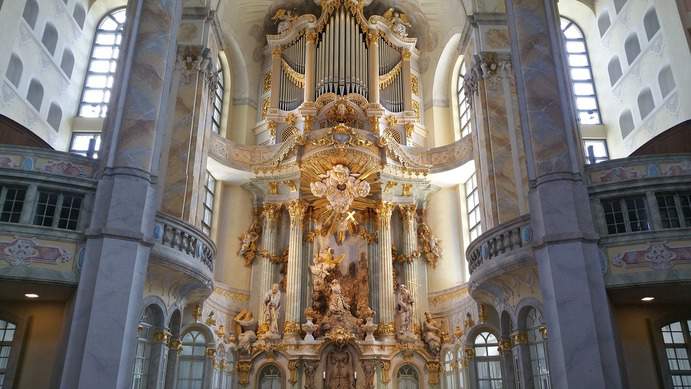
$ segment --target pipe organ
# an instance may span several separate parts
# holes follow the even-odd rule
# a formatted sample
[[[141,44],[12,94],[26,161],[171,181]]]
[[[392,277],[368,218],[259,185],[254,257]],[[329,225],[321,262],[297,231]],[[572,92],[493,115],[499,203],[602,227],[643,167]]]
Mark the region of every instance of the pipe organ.
[[[271,84],[269,96],[264,98],[263,117],[272,123],[272,139],[277,142],[276,128],[290,112],[299,110],[304,116],[305,108],[323,107],[326,102],[341,98],[359,102],[363,114],[360,118],[319,120],[319,112],[306,119],[318,129],[320,125],[331,125],[335,122],[342,123],[366,123],[367,129],[397,133],[396,139],[407,139],[412,134],[414,126],[421,126],[419,109],[421,98],[418,91],[414,95],[412,78],[420,79],[415,73],[414,64],[417,57],[416,38],[408,37],[408,27],[412,27],[404,14],[391,8],[384,15],[370,15],[365,18],[367,0],[320,0],[321,15],[297,15],[292,11],[278,10],[273,19],[278,25],[278,34],[266,36],[271,54],[269,69]]]

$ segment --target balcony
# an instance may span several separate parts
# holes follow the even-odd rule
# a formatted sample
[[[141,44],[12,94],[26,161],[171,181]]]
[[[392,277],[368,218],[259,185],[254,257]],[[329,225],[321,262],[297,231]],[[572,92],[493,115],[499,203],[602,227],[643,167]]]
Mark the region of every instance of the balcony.
[[[605,281],[609,288],[691,280],[691,155],[648,156],[607,161],[586,168],[593,217],[600,237],[600,246],[604,254]]]
[[[38,281],[72,286],[77,284],[84,253],[84,231],[88,223],[97,182],[94,178],[95,161],[82,157],[60,152],[25,147],[0,145],[0,279]]]
[[[202,288],[198,292],[210,294],[212,288],[214,261],[216,254],[216,247],[210,238],[200,230],[176,218],[160,212],[156,218],[154,230],[154,238],[155,242],[152,252],[150,264],[150,278],[156,278],[163,275],[169,280],[172,275],[170,270],[175,270],[178,275],[178,282],[188,285],[195,290]]]
[[[503,274],[532,259],[530,220],[530,215],[523,215],[509,222],[503,224],[485,232],[470,244],[466,251],[466,255],[471,275],[471,283],[478,283],[483,280]]]

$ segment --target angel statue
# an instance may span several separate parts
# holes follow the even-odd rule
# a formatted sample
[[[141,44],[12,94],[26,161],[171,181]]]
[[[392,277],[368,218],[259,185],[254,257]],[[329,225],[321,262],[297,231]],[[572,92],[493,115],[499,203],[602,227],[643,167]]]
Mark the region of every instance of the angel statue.
[[[261,232],[261,228],[256,220],[255,220],[247,231],[242,234],[239,238],[240,242],[240,247],[237,254],[243,257],[245,261],[245,264],[249,266],[253,261],[256,256],[257,246],[257,240],[259,239]]]
[[[398,289],[396,308],[399,318],[399,337],[406,339],[412,337],[414,337],[412,317],[414,300],[413,299],[412,294],[405,284],[401,284]]]
[[[397,34],[402,37],[407,37],[408,35],[407,28],[412,27],[409,19],[405,13],[396,11],[394,8],[390,8],[384,13],[383,17],[390,24],[393,31]]]
[[[423,340],[432,354],[437,355],[441,348],[442,335],[441,330],[438,325],[429,312],[425,312],[425,319],[422,328]]]
[[[282,9],[278,9],[272,18],[274,22],[278,21],[277,33],[281,34],[289,29],[292,23],[297,17],[293,11]]]

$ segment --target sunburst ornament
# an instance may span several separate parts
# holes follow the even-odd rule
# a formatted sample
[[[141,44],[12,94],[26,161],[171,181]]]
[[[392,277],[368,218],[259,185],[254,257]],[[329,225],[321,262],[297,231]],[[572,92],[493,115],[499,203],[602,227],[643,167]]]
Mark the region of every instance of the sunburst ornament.
[[[350,208],[354,199],[365,197],[370,193],[370,186],[368,182],[357,178],[360,175],[351,173],[348,167],[338,164],[324,174],[319,176],[322,180],[310,183],[310,188],[313,195],[320,198],[325,197],[329,204],[327,208],[338,214],[345,214]]]

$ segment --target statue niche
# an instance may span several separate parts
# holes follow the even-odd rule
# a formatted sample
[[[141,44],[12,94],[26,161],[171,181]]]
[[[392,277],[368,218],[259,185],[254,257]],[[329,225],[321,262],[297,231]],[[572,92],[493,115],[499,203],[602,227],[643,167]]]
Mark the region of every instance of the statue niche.
[[[344,262],[346,254],[335,256],[333,248],[325,247],[319,251],[314,260],[314,264],[310,266],[313,286],[311,312],[315,319],[318,328],[314,335],[321,336],[338,327],[342,328],[348,333],[357,335],[361,333],[360,326],[370,310],[368,303],[368,285],[367,280],[368,266],[366,256],[362,253],[358,261],[352,261],[346,265]]]

